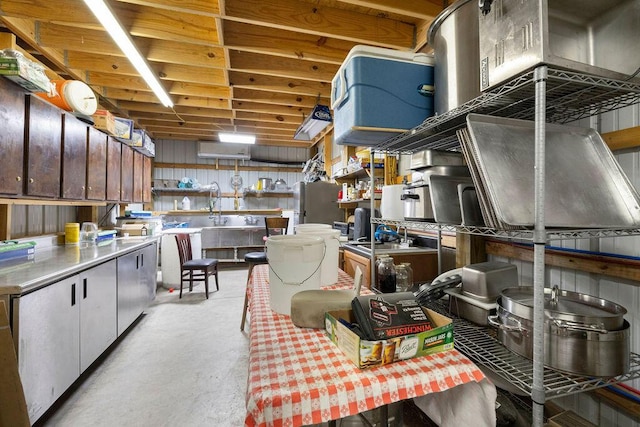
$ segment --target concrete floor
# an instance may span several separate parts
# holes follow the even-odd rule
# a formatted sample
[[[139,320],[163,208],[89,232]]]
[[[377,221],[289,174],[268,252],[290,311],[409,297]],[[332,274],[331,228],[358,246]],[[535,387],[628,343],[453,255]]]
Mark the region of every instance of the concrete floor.
[[[222,269],[219,273],[220,291],[210,292],[209,299],[205,299],[203,285],[199,285],[179,299],[177,291],[171,293],[159,286],[156,299],[129,331],[101,358],[90,369],[37,424],[45,426],[242,426],[244,421],[249,342],[247,325],[243,334],[239,328],[243,303],[247,268]]]

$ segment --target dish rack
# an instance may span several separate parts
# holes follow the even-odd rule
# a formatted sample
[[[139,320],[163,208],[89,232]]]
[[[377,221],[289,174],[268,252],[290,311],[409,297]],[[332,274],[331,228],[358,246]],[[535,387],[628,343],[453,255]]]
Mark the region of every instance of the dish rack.
[[[534,245],[533,277],[534,295],[533,336],[534,348],[532,361],[513,354],[481,328],[456,320],[456,347],[475,361],[490,367],[531,396],[534,402],[532,408],[533,426],[544,425],[544,400],[606,386],[610,383],[624,381],[640,377],[640,356],[631,354],[631,369],[629,374],[607,380],[576,377],[545,368],[542,344],[544,315],[543,308],[545,244],[551,239],[613,237],[640,234],[640,227],[600,229],[546,229],[544,220],[545,192],[544,154],[546,142],[544,132],[535,132],[534,186],[536,196],[535,203],[534,228],[521,230],[497,230],[486,227],[456,226],[399,221],[385,221],[379,218],[371,218],[372,228],[378,223],[420,230],[433,230],[437,231],[439,261],[442,257],[441,232],[450,231],[485,236],[514,238],[532,241]],[[566,123],[635,104],[640,103],[640,84],[635,81],[620,81],[541,65],[481,94],[477,97],[443,114],[426,119],[421,125],[371,148],[371,157],[376,151],[391,154],[410,154],[427,149],[458,151],[460,149],[456,131],[465,127],[467,114],[474,113],[535,121],[535,127],[544,129],[544,123]],[[375,248],[372,244],[371,255],[375,259]]]

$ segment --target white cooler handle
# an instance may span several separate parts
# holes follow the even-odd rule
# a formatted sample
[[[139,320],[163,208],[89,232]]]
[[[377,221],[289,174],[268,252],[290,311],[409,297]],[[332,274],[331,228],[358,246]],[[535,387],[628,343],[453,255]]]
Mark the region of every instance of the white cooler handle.
[[[341,104],[345,98],[346,90],[346,76],[345,78],[346,68],[341,68],[336,75],[332,81],[333,90],[332,93],[332,100],[331,109],[336,110],[337,106]],[[336,86],[338,86],[339,92],[339,96],[336,96],[335,91]],[[339,86],[335,83],[338,82]]]

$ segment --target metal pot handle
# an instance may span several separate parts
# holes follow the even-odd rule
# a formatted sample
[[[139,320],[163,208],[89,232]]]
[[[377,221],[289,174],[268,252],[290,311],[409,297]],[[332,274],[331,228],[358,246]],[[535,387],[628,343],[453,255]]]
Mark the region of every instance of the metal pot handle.
[[[487,318],[489,324],[499,329],[511,332],[515,332],[524,333],[524,329],[523,329],[519,320],[510,318],[509,321],[514,322],[516,325],[508,325],[500,321],[498,315],[489,315]]]
[[[604,334],[608,333],[608,330],[603,327],[603,325],[596,325],[594,324],[590,325],[574,322],[561,320],[553,318],[549,320],[551,320],[556,327],[568,330],[575,331],[596,332]]]

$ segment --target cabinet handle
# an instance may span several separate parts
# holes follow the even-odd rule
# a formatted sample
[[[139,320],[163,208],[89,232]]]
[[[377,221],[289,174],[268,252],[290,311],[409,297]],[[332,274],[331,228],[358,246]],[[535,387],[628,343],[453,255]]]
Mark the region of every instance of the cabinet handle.
[[[75,293],[76,288],[76,284],[74,282],[71,287],[71,306],[74,306],[76,303],[76,291]]]
[[[140,265],[142,268],[144,265],[144,254],[141,254],[140,257],[141,262]]]
[[[87,297],[87,278],[84,278],[83,281],[83,299],[86,299]]]
[[[17,182],[21,182],[21,176],[17,176],[16,179]]]
[[[137,254],[136,259],[136,269],[139,269],[140,265],[139,262],[139,258],[140,258]]]
[[[32,178],[30,178],[29,181],[29,183],[34,183],[34,179]]]

